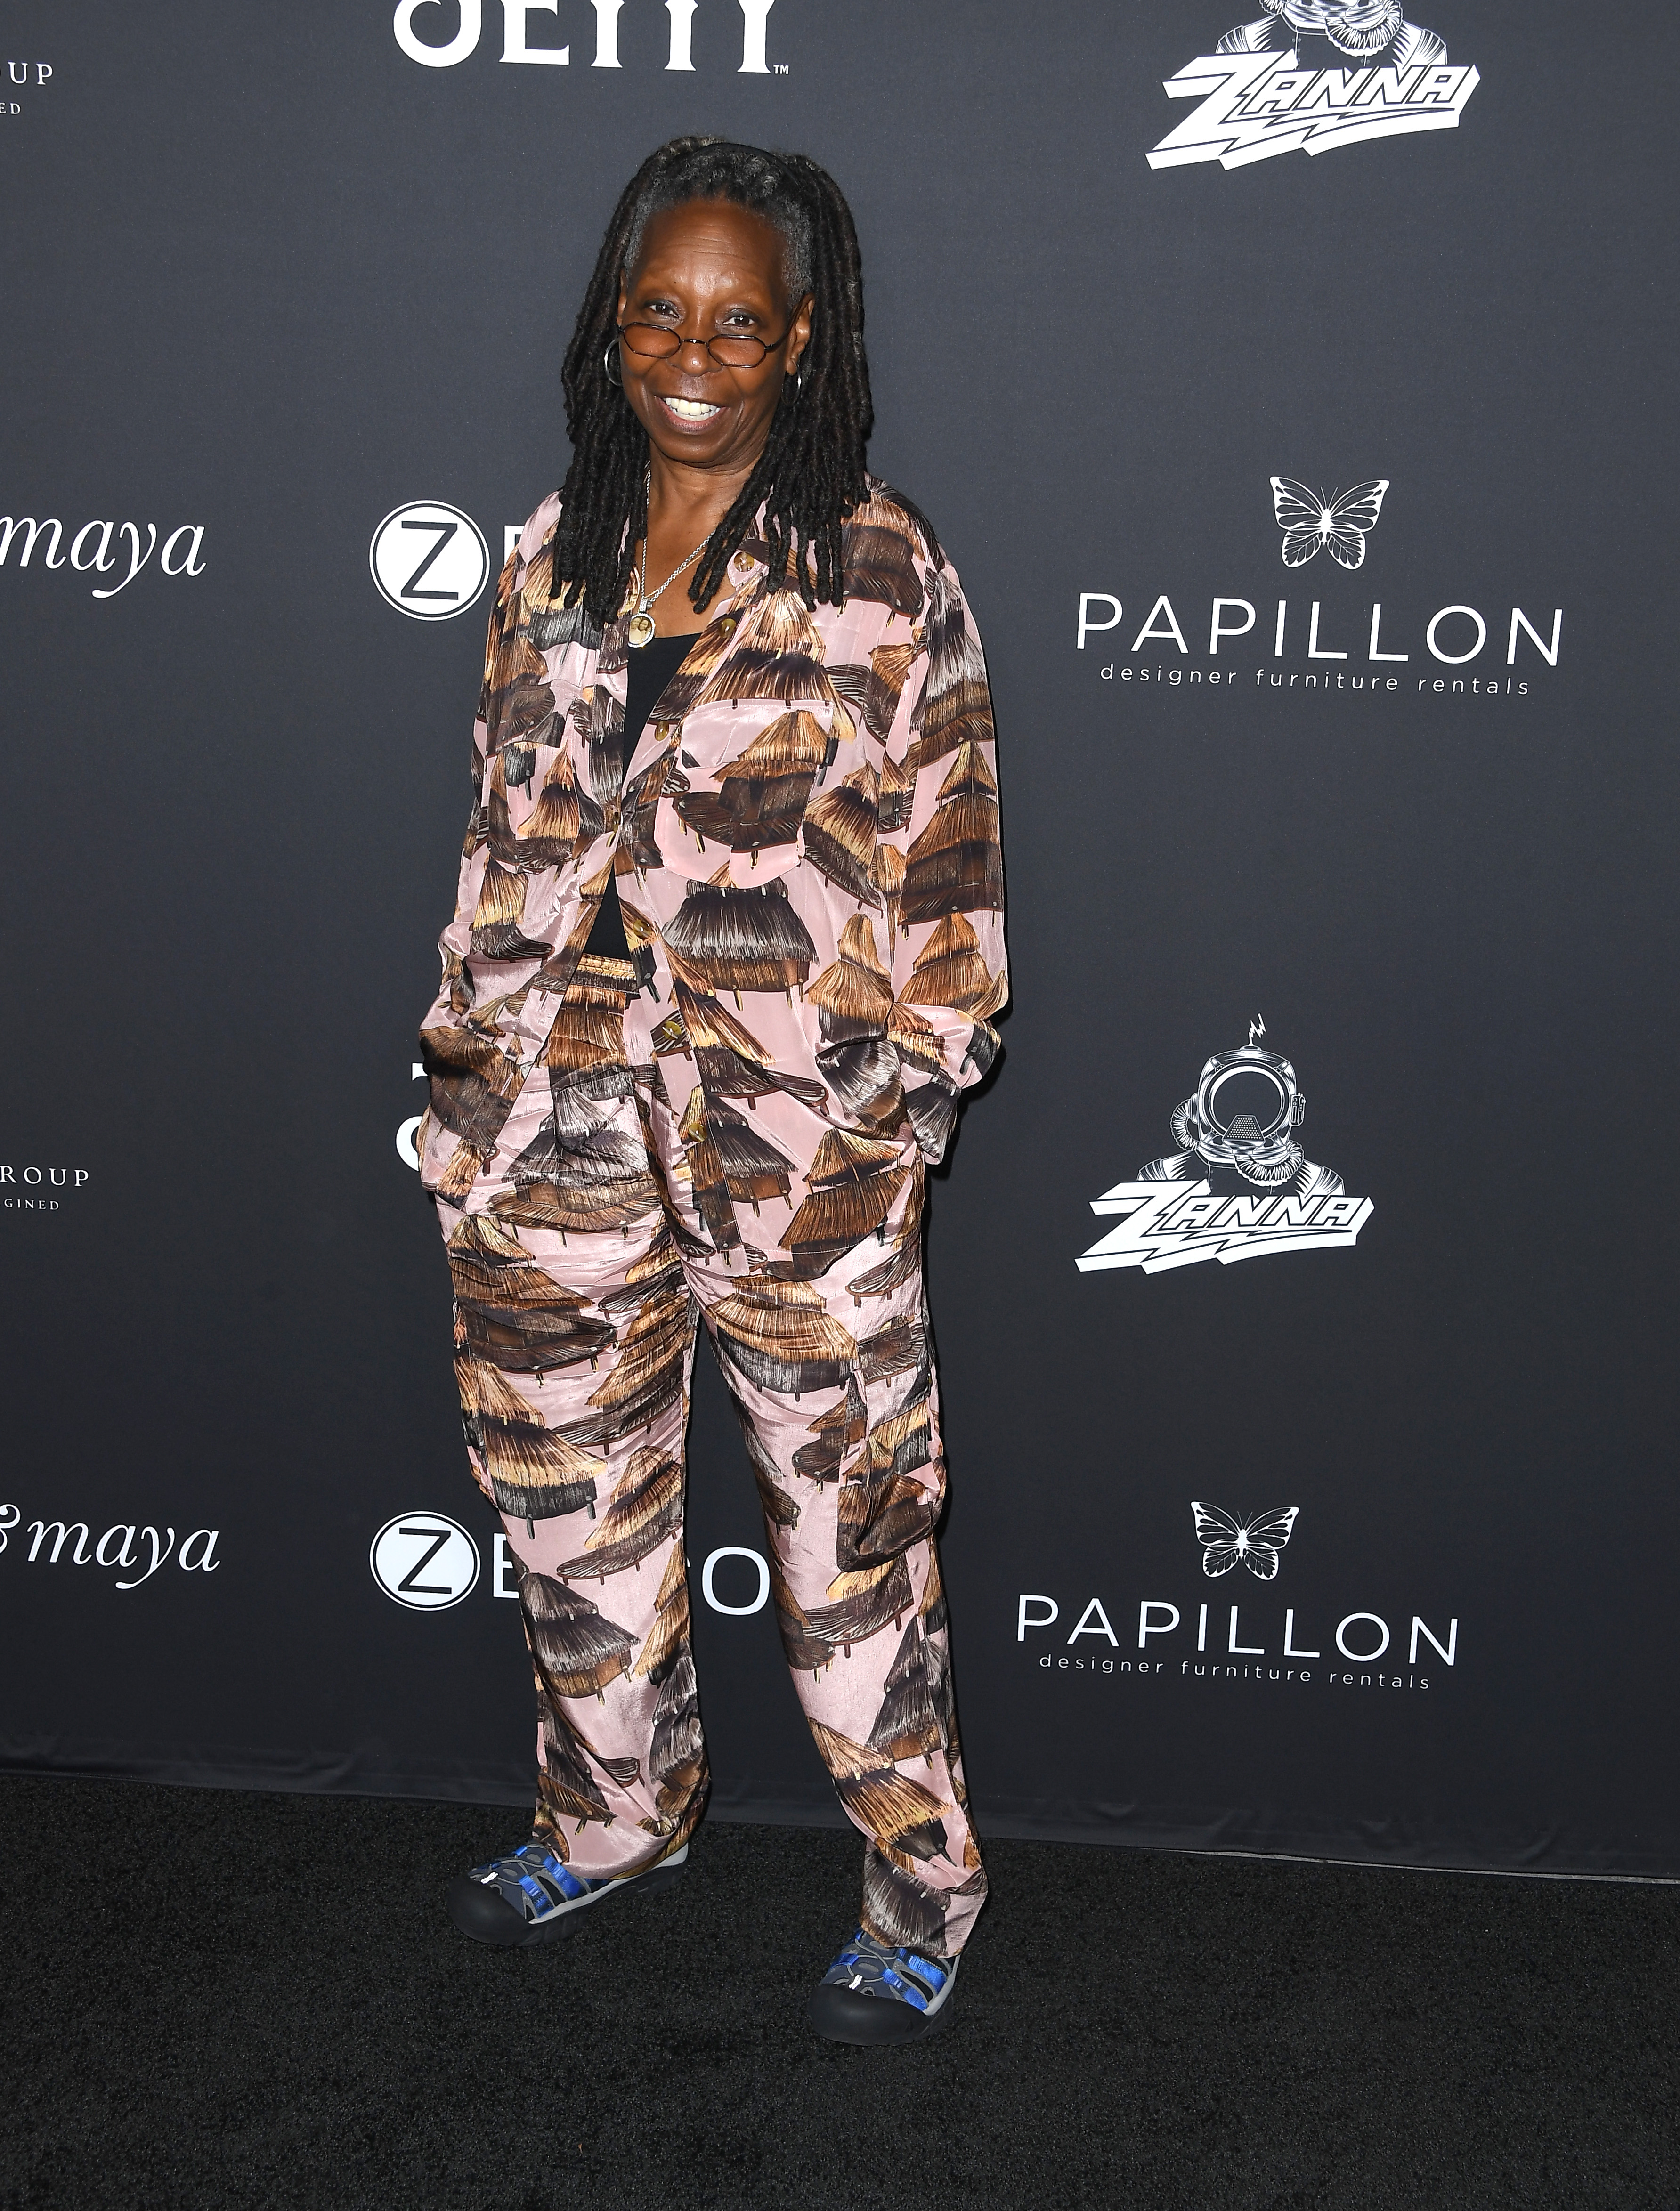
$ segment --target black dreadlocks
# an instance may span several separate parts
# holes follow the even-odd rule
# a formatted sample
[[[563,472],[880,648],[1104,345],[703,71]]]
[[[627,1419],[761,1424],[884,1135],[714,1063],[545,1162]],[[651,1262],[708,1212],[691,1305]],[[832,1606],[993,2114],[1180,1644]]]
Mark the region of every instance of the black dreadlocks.
[[[852,213],[833,178],[806,156],[773,154],[715,137],[672,139],[643,162],[622,196],[608,227],[563,365],[562,381],[573,450],[554,546],[554,595],[604,626],[618,615],[630,577],[634,545],[646,534],[648,436],[622,393],[604,374],[604,354],[616,339],[618,289],[652,215],[696,199],[722,199],[750,209],[776,226],[786,241],[786,277],[791,302],[812,295],[812,328],[798,382],[787,380],[759,461],[712,538],[688,590],[696,609],[708,603],[761,508],[764,507],[769,585],[796,585],[807,605],[843,603],[841,523],[870,496],[864,458],[873,412],[864,348],[861,264]]]

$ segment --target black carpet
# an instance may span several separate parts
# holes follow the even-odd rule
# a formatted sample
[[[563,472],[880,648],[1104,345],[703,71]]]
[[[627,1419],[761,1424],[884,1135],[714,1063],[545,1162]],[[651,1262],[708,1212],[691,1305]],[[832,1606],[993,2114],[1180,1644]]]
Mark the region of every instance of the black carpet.
[[[850,1923],[859,1851],[849,1832],[714,1825],[701,1833],[688,1879],[670,1896],[618,1904],[567,1942],[530,1954],[484,1952],[456,1937],[439,1908],[446,1876],[512,1838],[505,1811],[9,1778],[0,1781],[6,1944],[0,2204],[13,2207],[464,2207],[464,2211],[707,2206],[868,2211],[873,2207],[1137,2207],[1137,2211],[1459,2211],[1509,2206],[1630,2211],[1680,2204],[1680,2138],[1673,2064],[1680,2004],[1675,1890],[1226,1861],[1016,1843],[988,1847],[994,1886],[943,2037],[908,2052],[837,2050],[809,2036],[802,2004]]]

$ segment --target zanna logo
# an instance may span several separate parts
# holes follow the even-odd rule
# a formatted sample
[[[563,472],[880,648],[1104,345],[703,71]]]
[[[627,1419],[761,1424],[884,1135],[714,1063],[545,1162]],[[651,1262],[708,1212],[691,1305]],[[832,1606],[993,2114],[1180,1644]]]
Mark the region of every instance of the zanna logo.
[[[1244,1049],[1216,1054],[1205,1063],[1196,1093],[1176,1107],[1170,1124],[1180,1151],[1145,1163],[1135,1181],[1119,1183],[1090,1204],[1095,1214],[1125,1219],[1077,1261],[1081,1271],[1137,1267],[1149,1275],[1215,1258],[1224,1264],[1279,1251],[1352,1246],[1373,1209],[1369,1198],[1349,1196],[1340,1175],[1307,1159],[1295,1136],[1307,1110],[1289,1061],[1259,1047],[1265,1024],[1257,1017]]]
[[[1189,62],[1163,85],[1169,98],[1200,100],[1198,107],[1147,155],[1152,168],[1217,161],[1228,170],[1298,148],[1311,154],[1380,136],[1455,127],[1480,78],[1475,67],[1451,65],[1443,39],[1406,21],[1399,0],[1265,0],[1268,15],[1234,28],[1220,39],[1214,53]]]

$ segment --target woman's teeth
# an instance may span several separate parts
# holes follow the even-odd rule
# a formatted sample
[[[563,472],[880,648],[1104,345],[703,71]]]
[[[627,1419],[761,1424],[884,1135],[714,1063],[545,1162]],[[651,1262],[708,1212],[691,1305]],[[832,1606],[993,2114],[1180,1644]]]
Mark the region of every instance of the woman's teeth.
[[[680,420],[699,422],[709,419],[721,410],[715,404],[662,395],[662,403]]]

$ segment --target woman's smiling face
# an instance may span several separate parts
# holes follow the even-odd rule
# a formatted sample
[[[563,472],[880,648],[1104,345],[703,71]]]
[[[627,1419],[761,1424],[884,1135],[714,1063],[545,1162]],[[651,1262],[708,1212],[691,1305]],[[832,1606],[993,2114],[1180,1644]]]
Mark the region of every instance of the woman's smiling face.
[[[618,323],[652,324],[681,333],[685,342],[677,352],[652,360],[621,341],[617,355],[626,397],[658,453],[670,463],[735,474],[749,471],[766,442],[786,376],[794,373],[810,333],[810,300],[789,303],[785,272],[786,245],[781,233],[764,218],[729,201],[697,200],[654,215],[646,225],[635,264],[620,287]],[[771,348],[755,367],[721,366],[704,349],[705,340],[731,336],[759,339]]]

